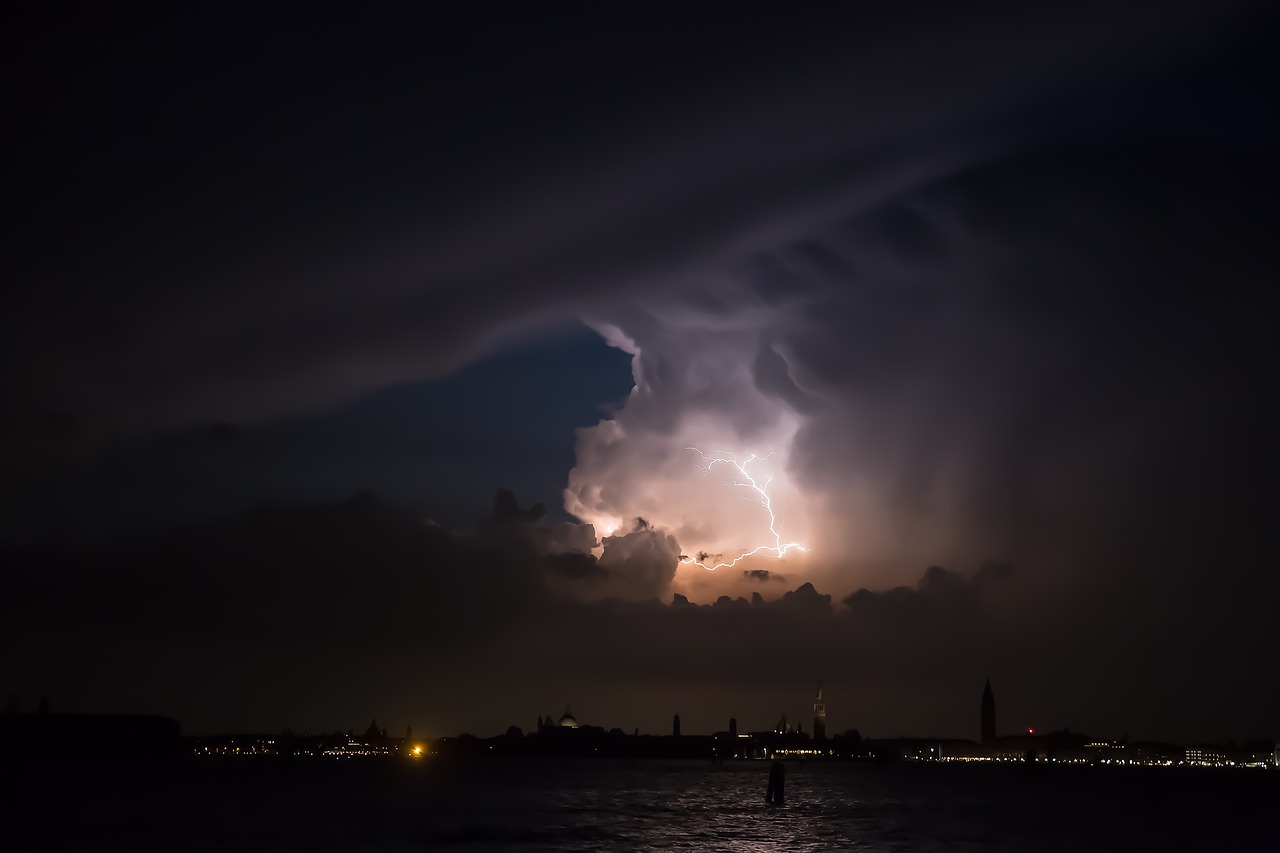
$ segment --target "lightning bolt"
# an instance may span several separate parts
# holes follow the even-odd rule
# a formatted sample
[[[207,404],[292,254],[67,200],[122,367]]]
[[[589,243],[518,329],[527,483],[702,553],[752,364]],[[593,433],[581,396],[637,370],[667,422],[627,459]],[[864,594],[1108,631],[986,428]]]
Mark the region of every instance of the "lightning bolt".
[[[743,498],[759,504],[768,512],[770,521],[769,528],[773,538],[774,545],[763,544],[742,553],[728,562],[721,561],[711,565],[706,562],[711,555],[700,552],[696,557],[682,556],[680,562],[696,564],[710,571],[735,565],[742,560],[759,553],[772,553],[776,558],[780,558],[790,551],[808,551],[806,547],[796,542],[783,542],[778,515],[774,511],[768,491],[773,479],[772,470],[762,483],[756,480],[746,468],[753,463],[767,460],[772,456],[772,452],[763,457],[751,452],[740,462],[735,454],[725,451],[717,451],[707,454],[695,447],[687,447],[686,450],[697,452],[702,462],[697,466],[706,477],[717,465],[728,466],[737,473],[729,475],[728,486],[746,489],[751,493]],[[719,560],[722,555],[713,555]]]

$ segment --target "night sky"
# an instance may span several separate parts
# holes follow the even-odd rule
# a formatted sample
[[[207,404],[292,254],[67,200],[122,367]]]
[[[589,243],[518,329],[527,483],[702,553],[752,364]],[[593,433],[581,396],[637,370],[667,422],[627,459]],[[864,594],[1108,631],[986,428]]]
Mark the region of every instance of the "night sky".
[[[1030,727],[1188,741],[1280,738],[1278,262],[1280,20],[1268,3],[818,4],[471,5],[414,19],[338,16],[279,5],[133,15],[117,7],[27,12],[5,27],[5,241],[0,345],[0,691],[17,709],[166,713],[192,732],[362,729],[373,716],[393,732],[494,734],[571,706],[582,722],[662,733],[678,712],[688,733],[806,719],[815,685],[824,683],[831,732],[976,737],[982,681],[992,679],[1002,734]]]

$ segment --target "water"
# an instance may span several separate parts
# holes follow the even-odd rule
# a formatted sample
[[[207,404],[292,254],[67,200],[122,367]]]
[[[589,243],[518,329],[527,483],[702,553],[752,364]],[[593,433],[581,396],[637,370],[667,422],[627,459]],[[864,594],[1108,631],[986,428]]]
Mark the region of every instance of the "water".
[[[787,765],[785,806],[764,804],[768,764],[687,762],[486,762],[457,765],[430,762],[248,760],[191,763],[125,771],[101,765],[6,768],[7,806],[17,806],[0,831],[0,849],[347,851],[653,850],[928,851],[1272,850],[1280,840],[1280,771],[1114,768],[1051,768],[795,763]]]

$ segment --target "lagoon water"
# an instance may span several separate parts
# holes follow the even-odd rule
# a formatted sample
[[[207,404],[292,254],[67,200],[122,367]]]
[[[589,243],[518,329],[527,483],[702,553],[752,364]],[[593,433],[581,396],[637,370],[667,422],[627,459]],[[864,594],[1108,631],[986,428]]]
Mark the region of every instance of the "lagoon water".
[[[244,759],[209,760],[126,770],[98,764],[6,768],[11,816],[0,830],[0,847],[7,850],[384,851],[626,850],[949,851],[1265,850],[1280,847],[1280,771],[815,763],[788,763],[785,806],[765,805],[768,762],[480,762],[472,763]]]

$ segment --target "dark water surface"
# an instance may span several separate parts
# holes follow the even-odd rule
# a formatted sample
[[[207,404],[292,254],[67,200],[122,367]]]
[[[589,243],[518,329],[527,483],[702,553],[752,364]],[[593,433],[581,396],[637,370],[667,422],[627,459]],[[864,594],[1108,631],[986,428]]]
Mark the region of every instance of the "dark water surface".
[[[1280,850],[1280,771],[1115,768],[1041,768],[943,765],[787,764],[785,806],[765,805],[768,764],[689,762],[486,762],[451,765],[432,761],[206,760],[126,770],[102,764],[6,767],[5,811],[0,850],[350,850],[354,851],[635,850],[949,851]]]

